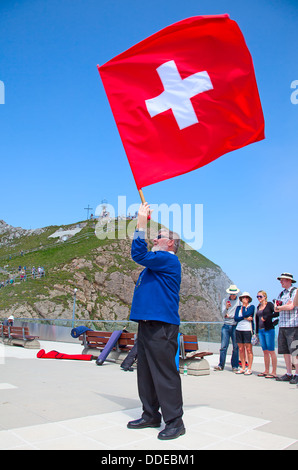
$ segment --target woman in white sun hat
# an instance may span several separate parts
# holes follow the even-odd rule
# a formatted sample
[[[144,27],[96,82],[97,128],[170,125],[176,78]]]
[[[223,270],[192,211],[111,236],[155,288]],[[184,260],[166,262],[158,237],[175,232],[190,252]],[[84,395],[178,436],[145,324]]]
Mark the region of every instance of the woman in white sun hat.
[[[238,374],[250,375],[252,374],[251,370],[253,359],[252,343],[251,342],[253,330],[253,321],[254,317],[255,309],[254,305],[250,305],[252,298],[248,292],[243,292],[239,298],[242,303],[242,305],[236,308],[235,316],[234,318],[237,324],[236,329],[236,340],[238,344],[239,350],[239,354],[242,367],[237,373]],[[245,371],[245,361],[247,355],[248,367]]]

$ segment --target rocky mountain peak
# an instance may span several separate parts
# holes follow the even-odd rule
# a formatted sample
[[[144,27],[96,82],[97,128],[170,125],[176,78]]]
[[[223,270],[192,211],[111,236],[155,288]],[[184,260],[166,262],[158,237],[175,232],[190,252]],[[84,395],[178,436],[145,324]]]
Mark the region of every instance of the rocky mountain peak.
[[[17,317],[50,318],[72,318],[74,288],[76,288],[76,317],[85,320],[128,320],[134,288],[142,268],[132,261],[130,253],[131,239],[98,240],[94,233],[94,224],[90,222],[85,224],[81,231],[64,242],[52,238],[59,228],[58,226],[35,230],[25,230],[19,227],[15,228],[0,220],[0,254],[12,249],[13,256],[2,263],[7,264],[10,278],[17,272],[19,265],[26,265],[28,274],[25,283],[16,278],[13,284],[9,284],[0,290],[2,306],[1,316],[13,314]],[[183,321],[221,321],[220,305],[226,289],[232,282],[221,268],[194,250],[185,250],[182,246],[178,254],[182,267],[182,281],[180,295],[180,316]],[[30,267],[39,265],[41,259],[47,275],[41,279],[32,278]],[[30,235],[30,249],[19,255],[24,246],[28,245]]]

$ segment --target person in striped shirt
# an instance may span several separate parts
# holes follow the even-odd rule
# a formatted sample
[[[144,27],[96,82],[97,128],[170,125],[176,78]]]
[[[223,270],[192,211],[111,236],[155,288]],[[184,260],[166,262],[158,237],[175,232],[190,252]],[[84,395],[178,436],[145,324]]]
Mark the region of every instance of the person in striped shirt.
[[[279,324],[278,347],[278,353],[284,355],[284,357],[286,368],[286,374],[285,374],[275,380],[288,382],[292,384],[298,384],[298,356],[296,355],[298,343],[298,308],[293,303],[297,289],[292,285],[297,282],[293,279],[293,275],[289,273],[282,273],[280,277],[276,278],[281,282],[283,289],[277,298],[275,304],[275,311],[279,313]],[[295,366],[295,374],[292,376],[292,362]]]

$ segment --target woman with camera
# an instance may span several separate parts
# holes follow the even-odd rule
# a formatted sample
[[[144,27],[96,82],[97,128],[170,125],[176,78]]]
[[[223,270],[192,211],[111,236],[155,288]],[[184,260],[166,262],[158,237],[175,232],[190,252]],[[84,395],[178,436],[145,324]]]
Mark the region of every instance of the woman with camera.
[[[272,302],[268,302],[266,292],[262,290],[258,292],[257,296],[259,303],[256,314],[256,329],[263,352],[264,356],[265,371],[257,376],[268,378],[276,378],[277,358],[275,351],[275,331],[274,327],[277,322],[274,318],[280,315],[274,311],[274,306]],[[270,364],[270,359],[272,366],[272,373],[269,372]]]

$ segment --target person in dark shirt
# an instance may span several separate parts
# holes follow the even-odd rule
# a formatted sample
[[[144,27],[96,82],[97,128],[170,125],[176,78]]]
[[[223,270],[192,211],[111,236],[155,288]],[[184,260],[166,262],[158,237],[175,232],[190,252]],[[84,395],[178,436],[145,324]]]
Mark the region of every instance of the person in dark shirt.
[[[15,316],[11,315],[5,320],[4,319],[3,325],[6,326],[10,326],[12,327],[14,323],[14,317]]]
[[[257,296],[259,303],[256,314],[256,332],[259,338],[260,344],[262,348],[264,356],[265,371],[257,375],[261,377],[272,378],[276,378],[277,376],[276,370],[277,366],[277,357],[275,351],[275,329],[274,331],[275,322],[274,318],[276,318],[279,314],[274,312],[274,305],[272,302],[268,302],[267,297],[267,293],[262,290],[258,292]],[[269,372],[270,364],[270,359],[272,364],[272,373]]]

